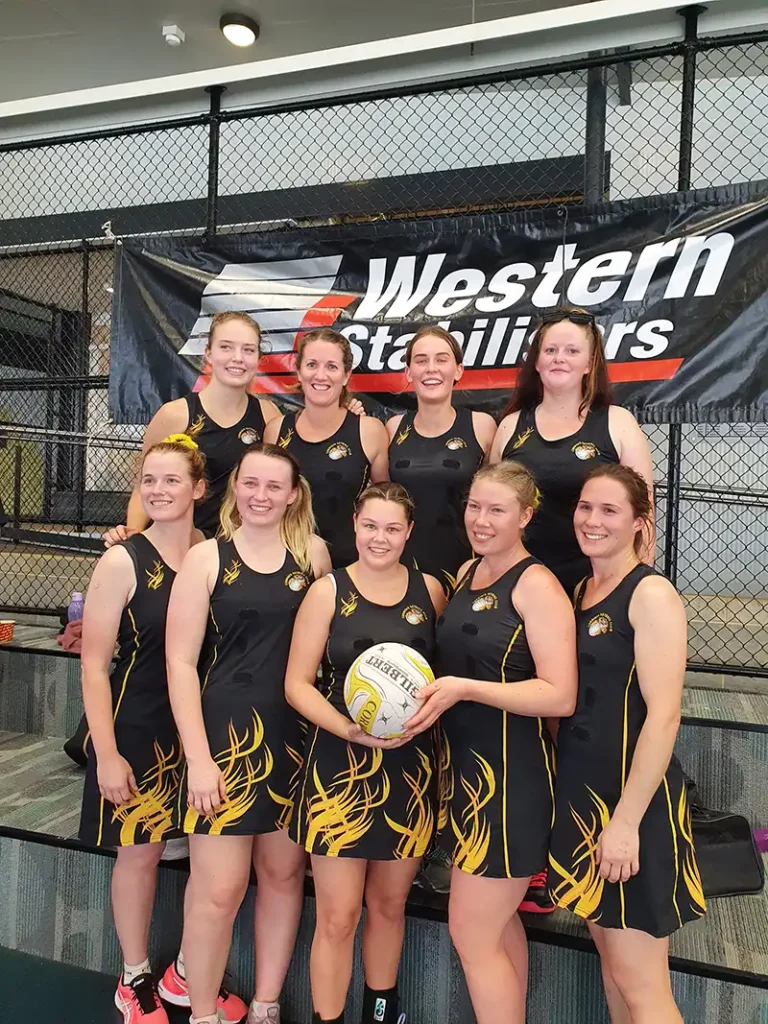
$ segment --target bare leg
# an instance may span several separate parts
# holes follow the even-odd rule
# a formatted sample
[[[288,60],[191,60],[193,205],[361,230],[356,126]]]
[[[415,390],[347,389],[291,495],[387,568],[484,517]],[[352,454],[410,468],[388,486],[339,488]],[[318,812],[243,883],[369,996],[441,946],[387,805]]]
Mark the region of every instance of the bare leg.
[[[396,986],[405,928],[405,903],[420,863],[420,858],[410,858],[405,860],[387,861],[369,861],[365,887],[366,918],[364,926],[362,944],[365,979],[370,989],[385,990]]]
[[[334,1020],[343,1013],[352,972],[355,933],[361,912],[367,865],[367,860],[351,858],[338,858],[312,855],[311,859],[316,896],[316,925],[310,957],[310,976],[314,1008],[323,1020]]]
[[[217,998],[223,978],[230,949],[234,919],[244,896],[248,884],[254,837],[191,835],[190,840],[190,876],[185,896],[184,928],[182,942],[186,978],[189,990],[193,1017],[202,1017],[216,1013]]]
[[[452,878],[449,908],[449,928],[454,944],[461,959],[478,1024],[524,1024],[527,976],[521,977],[522,966],[513,964],[507,945],[510,941],[518,958],[520,936],[510,929],[518,907],[528,888],[529,878],[491,879],[468,875],[454,868]]]
[[[148,940],[156,887],[157,867],[164,848],[164,843],[158,843],[119,848],[111,882],[112,902],[114,920],[125,963],[132,965],[142,964],[148,955]]]
[[[603,938],[606,930],[588,922],[589,930],[600,955],[600,959],[604,990],[612,1024],[631,1024],[631,1017],[630,1012],[612,975],[608,955],[607,946]]]
[[[594,924],[591,930],[598,933],[602,956],[606,956],[610,967],[610,974],[629,1012],[628,1021],[632,1024],[684,1024],[674,999],[671,989],[668,960],[668,938],[659,939],[634,929],[623,930],[602,928]]]
[[[529,973],[529,959],[527,937],[519,913],[515,913],[505,929],[503,936],[504,947],[518,977],[518,981],[522,992],[523,1020],[525,1020],[525,1012]]]
[[[303,904],[306,853],[302,847],[292,842],[284,830],[256,837],[253,858],[257,881],[255,928],[256,989],[255,1000],[266,1002],[278,1002],[293,952]]]

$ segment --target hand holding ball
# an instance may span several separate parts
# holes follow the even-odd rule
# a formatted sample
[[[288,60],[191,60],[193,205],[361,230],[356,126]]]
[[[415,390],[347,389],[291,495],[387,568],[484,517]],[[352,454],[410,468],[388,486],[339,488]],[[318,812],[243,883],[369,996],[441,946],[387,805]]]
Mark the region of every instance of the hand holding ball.
[[[370,735],[379,739],[402,737],[405,724],[424,703],[415,696],[418,690],[434,682],[434,675],[426,659],[414,649],[400,643],[385,642],[367,649],[351,665],[344,682],[344,697],[351,719]]]

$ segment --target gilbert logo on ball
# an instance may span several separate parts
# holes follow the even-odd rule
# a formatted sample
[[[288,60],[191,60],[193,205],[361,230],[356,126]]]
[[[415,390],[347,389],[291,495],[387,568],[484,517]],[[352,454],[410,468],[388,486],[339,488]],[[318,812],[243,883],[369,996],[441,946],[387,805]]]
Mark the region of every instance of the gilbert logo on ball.
[[[356,659],[348,671],[344,685],[344,697],[350,716],[365,732],[380,739],[395,738],[402,735],[405,722],[413,716],[422,703],[415,695],[419,689],[433,682],[434,675],[426,659],[414,649],[399,643],[387,642],[370,647]]]

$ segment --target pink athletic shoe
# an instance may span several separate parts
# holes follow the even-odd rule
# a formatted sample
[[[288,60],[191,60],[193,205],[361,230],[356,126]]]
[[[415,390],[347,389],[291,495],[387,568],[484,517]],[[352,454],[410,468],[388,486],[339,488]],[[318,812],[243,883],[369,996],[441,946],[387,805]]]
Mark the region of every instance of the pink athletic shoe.
[[[179,974],[174,960],[169,966],[165,972],[158,986],[160,997],[166,1002],[179,1007],[190,1008],[190,1001],[186,979]],[[219,1012],[221,1024],[240,1024],[247,1017],[248,1007],[239,997],[222,988],[217,999],[217,1008]]]
[[[169,1019],[158,998],[156,985],[153,977],[149,973],[140,975],[128,984],[124,983],[122,974],[120,977],[115,995],[115,1005],[123,1013],[124,1024],[169,1024]]]

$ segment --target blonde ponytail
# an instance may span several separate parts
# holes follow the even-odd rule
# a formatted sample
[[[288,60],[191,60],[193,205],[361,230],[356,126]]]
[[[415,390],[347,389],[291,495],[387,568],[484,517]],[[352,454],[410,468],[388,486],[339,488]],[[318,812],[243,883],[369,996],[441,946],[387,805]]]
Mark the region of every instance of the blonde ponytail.
[[[291,485],[297,492],[295,500],[285,510],[280,525],[280,536],[286,547],[303,572],[312,573],[312,538],[316,530],[310,488],[306,480],[301,476],[298,462],[289,452],[273,444],[259,443],[246,449],[230,475],[220,512],[220,527],[217,536],[230,541],[243,522],[237,507],[235,488],[240,468],[245,458],[252,454],[260,454],[287,462],[291,469]]]

